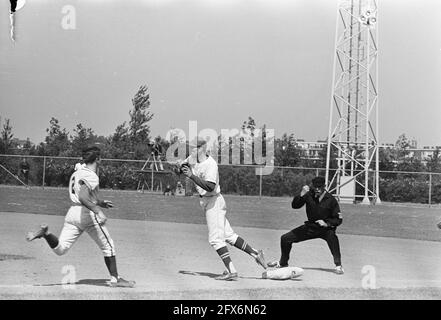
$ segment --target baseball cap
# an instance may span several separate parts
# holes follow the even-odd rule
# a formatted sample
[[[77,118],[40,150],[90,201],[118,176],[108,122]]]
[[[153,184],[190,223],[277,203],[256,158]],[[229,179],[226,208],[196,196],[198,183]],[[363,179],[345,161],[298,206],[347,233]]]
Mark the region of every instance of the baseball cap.
[[[207,144],[207,141],[204,139],[200,137],[197,137],[190,142],[189,141],[189,146],[195,148],[199,148]]]
[[[93,162],[100,157],[100,155],[101,151],[99,147],[93,145],[91,146],[85,147],[82,151],[82,158],[84,163],[91,163]]]
[[[314,187],[316,188],[323,187],[325,186],[325,178],[321,176],[318,176],[312,179],[313,188]]]

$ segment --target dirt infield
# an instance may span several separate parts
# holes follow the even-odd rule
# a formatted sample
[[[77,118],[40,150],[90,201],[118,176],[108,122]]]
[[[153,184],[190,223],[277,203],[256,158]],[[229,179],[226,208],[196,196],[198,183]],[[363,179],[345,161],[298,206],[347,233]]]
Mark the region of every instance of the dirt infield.
[[[137,282],[136,289],[116,289],[106,287],[107,272],[100,251],[85,233],[66,256],[58,257],[51,251],[43,239],[28,243],[24,240],[25,233],[43,222],[48,223],[55,234],[62,228],[63,216],[29,214],[12,212],[1,212],[0,264],[2,271],[0,299],[229,299],[439,299],[441,295],[441,242],[352,235],[340,235],[345,274],[341,276],[332,273],[332,258],[323,240],[314,240],[294,246],[290,263],[305,269],[305,273],[301,278],[285,281],[261,280],[262,269],[248,255],[231,248],[232,258],[241,277],[237,282],[219,282],[212,278],[223,271],[222,263],[208,244],[206,225],[140,220],[109,219],[109,228],[116,244],[119,272],[124,276]],[[279,236],[287,230],[240,227],[235,227],[236,231],[249,241],[252,245],[265,251],[267,259],[277,258],[279,254]],[[363,289],[366,273],[364,267],[375,271],[376,289]],[[64,285],[66,277],[75,275],[75,284]]]

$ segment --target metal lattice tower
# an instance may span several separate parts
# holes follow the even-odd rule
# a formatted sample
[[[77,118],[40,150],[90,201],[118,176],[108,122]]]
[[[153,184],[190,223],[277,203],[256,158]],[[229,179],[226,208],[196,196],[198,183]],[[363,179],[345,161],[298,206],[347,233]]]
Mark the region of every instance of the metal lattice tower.
[[[378,51],[377,0],[340,0],[338,8],[333,78],[329,125],[326,172],[327,189],[337,196],[340,201],[347,201],[354,202],[357,196],[363,198],[362,204],[380,203],[379,193],[378,126]]]

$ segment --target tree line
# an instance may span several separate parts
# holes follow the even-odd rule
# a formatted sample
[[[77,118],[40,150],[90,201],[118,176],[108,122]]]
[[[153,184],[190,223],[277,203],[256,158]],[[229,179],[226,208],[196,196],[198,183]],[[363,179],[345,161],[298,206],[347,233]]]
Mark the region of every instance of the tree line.
[[[97,135],[93,129],[78,123],[71,132],[62,127],[58,119],[51,117],[44,141],[33,145],[28,138],[22,148],[18,150],[14,141],[13,128],[9,118],[3,121],[0,140],[0,154],[7,154],[48,156],[45,166],[45,186],[67,186],[69,176],[73,171],[75,160],[54,159],[49,156],[80,157],[82,148],[93,143],[101,147],[102,158],[113,159],[147,160],[153,154],[161,159],[163,166],[167,169],[165,154],[170,145],[179,139],[178,135],[171,135],[168,140],[160,136],[151,137],[150,123],[154,118],[151,108],[150,97],[147,86],[143,85],[139,87],[131,102],[131,107],[128,113],[128,119],[117,126],[114,132],[108,136]],[[319,151],[318,156],[313,160],[304,156],[294,133],[285,133],[274,139],[274,165],[284,167],[300,167],[305,169],[290,169],[276,168],[273,173],[262,178],[262,194],[269,196],[290,196],[295,193],[317,173],[316,168],[326,168],[326,147]],[[393,148],[379,148],[380,171],[430,172],[441,173],[441,157],[439,148],[425,161],[411,154],[411,141],[403,134],[398,137]],[[428,176],[404,173],[380,173],[380,198],[384,201],[428,203]],[[144,162],[133,163],[127,162],[107,161],[100,166],[100,182],[102,188],[126,189],[135,190],[143,183],[150,184],[150,176],[140,172]],[[238,166],[220,166],[221,186],[224,193],[251,195],[259,195],[259,178],[252,167]],[[37,185],[42,183],[43,175],[43,159],[31,159],[31,181]],[[155,174],[154,188],[168,184],[175,185],[177,181],[184,181],[183,177],[169,174]],[[242,130],[247,131],[252,138],[258,128],[265,134],[266,125],[259,126],[251,116],[240,124]],[[432,184],[432,202],[441,202],[441,180],[435,175]],[[0,157],[0,163],[13,172],[17,172],[18,160],[13,158]],[[12,183],[13,179],[2,169],[0,175],[0,183]],[[242,138],[239,163],[244,163],[246,152]],[[331,150],[331,168],[336,168],[335,151]],[[221,148],[230,146],[231,141],[223,141]]]

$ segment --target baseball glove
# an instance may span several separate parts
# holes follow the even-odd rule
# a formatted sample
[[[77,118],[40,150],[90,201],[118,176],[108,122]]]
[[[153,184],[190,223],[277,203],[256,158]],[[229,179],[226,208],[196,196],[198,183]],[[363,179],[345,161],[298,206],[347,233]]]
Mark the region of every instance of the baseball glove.
[[[180,165],[177,165],[179,164],[174,165],[172,171],[176,174],[181,175],[179,174],[183,174],[182,168],[185,167],[190,168],[190,165],[188,163],[184,163]]]

